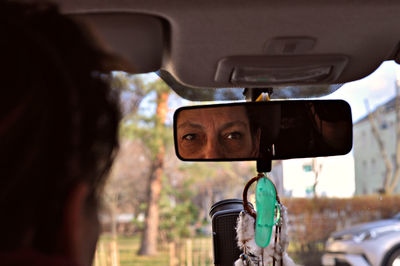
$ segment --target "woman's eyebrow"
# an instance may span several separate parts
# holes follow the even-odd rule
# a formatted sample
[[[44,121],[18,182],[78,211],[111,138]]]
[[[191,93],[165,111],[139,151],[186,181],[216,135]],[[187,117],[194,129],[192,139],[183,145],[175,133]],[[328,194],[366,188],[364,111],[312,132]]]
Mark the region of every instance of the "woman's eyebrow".
[[[178,124],[178,129],[189,128],[187,127],[194,128],[204,128],[203,125],[194,123],[189,121],[187,121],[183,123],[179,125]]]
[[[248,125],[249,124],[241,120],[237,120],[235,121],[229,122],[224,124],[220,127],[220,131],[222,131],[231,127],[236,126],[247,127]]]

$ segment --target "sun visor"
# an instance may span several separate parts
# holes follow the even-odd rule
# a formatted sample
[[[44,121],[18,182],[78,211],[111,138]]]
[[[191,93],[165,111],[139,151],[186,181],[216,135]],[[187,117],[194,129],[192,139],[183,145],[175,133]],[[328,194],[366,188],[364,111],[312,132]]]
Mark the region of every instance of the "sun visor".
[[[125,59],[129,62],[136,73],[146,73],[155,71],[161,68],[164,45],[163,20],[158,17],[149,15],[135,14],[107,13],[96,13],[94,14],[78,14],[72,15],[75,19],[82,20],[94,28],[95,33],[105,42],[106,47]]]

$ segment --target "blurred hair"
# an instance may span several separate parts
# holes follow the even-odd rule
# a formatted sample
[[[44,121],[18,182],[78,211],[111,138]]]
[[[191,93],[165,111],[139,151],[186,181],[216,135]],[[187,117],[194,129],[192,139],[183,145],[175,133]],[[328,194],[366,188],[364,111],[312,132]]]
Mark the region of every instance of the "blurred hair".
[[[28,235],[32,235],[34,248],[46,253],[52,253],[62,218],[63,207],[68,194],[75,185],[84,182],[90,186],[90,203],[95,209],[108,172],[112,164],[118,146],[117,131],[119,119],[119,112],[116,93],[113,96],[107,82],[101,79],[99,73],[108,69],[111,56],[104,53],[96,44],[90,33],[86,28],[64,15],[60,15],[56,7],[50,4],[35,4],[0,1],[0,33],[2,37],[0,41],[1,64],[0,131],[0,227],[0,251],[21,248],[23,241]]]
[[[251,130],[255,134],[260,129],[262,134],[262,139],[271,144],[275,141],[279,132],[281,119],[281,108],[279,103],[273,104],[274,103],[268,104],[264,102],[252,102],[245,105],[246,110],[249,120]]]

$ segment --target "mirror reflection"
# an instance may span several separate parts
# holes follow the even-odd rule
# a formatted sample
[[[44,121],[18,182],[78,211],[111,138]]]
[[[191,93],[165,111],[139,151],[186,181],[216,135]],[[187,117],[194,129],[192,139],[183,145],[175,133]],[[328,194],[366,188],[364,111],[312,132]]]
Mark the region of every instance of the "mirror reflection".
[[[206,159],[229,158],[254,158],[258,157],[260,138],[260,129],[252,124],[244,104],[238,106],[227,106],[204,108],[188,109],[180,112],[177,122],[177,140],[179,153],[181,157],[188,159]]]
[[[255,103],[248,103],[202,106],[185,107],[177,110],[174,117],[175,144],[178,157],[184,160],[250,160],[260,158],[283,159],[336,155],[345,154],[350,151],[352,144],[352,124],[350,107],[346,102],[327,100],[311,101],[278,101]]]

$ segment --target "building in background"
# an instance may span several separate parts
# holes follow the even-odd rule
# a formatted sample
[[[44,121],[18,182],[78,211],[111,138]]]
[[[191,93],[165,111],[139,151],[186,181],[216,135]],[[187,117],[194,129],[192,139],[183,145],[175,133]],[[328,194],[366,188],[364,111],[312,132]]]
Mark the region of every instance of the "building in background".
[[[376,139],[373,134],[371,124],[367,116],[354,123],[353,130],[354,155],[355,167],[356,188],[355,195],[375,194],[381,192],[384,187],[386,169],[384,161]],[[395,170],[396,152],[396,128],[395,105],[395,99],[393,99],[380,106],[373,111],[375,124],[377,127],[387,153]],[[394,191],[395,193],[400,191],[400,187],[398,183]]]

